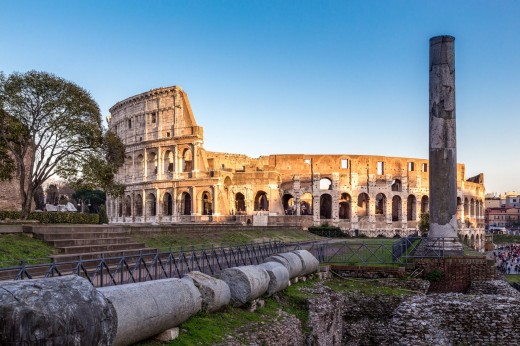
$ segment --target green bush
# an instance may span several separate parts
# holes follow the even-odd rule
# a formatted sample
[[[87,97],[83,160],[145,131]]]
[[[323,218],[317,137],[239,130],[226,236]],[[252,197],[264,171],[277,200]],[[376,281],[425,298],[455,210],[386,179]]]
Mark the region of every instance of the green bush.
[[[109,222],[108,217],[106,212],[106,208],[104,204],[101,204],[99,208],[99,214],[98,212],[99,218],[98,224],[108,224]]]
[[[97,224],[99,221],[99,215],[97,214],[76,213],[72,212],[34,212],[29,215],[29,220],[37,220],[41,223],[48,224],[59,224],[63,223],[76,224]]]
[[[339,238],[346,237],[349,235],[345,234],[339,227],[325,225],[321,226],[312,226],[308,228],[309,232],[317,235],[323,237],[328,237]]]
[[[29,214],[28,220],[36,220],[41,223],[48,224],[59,224],[63,223],[76,224],[95,224],[99,223],[100,217],[98,214],[88,214],[72,212],[33,212]],[[8,219],[15,220],[20,220],[20,212],[16,211],[0,211],[0,220],[4,220]],[[106,210],[105,212],[105,218],[106,216]]]
[[[0,220],[4,220],[8,219],[15,220],[20,219],[20,217],[21,213],[18,211],[0,211]]]
[[[426,280],[430,281],[431,282],[437,282],[441,281],[443,277],[443,272],[439,269],[437,268],[432,271],[426,274],[425,276]]]

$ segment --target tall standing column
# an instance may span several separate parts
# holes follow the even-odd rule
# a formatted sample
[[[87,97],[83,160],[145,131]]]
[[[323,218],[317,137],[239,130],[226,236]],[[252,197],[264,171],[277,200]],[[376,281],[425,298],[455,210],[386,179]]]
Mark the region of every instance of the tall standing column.
[[[455,75],[454,36],[438,36],[430,39],[429,90],[429,160],[430,164],[429,177],[430,205],[430,227],[429,234],[430,246],[436,248],[443,248],[447,250],[457,250],[461,249],[457,234],[458,228],[456,215],[457,191],[456,123],[455,100]],[[437,242],[437,238],[444,238],[444,242]]]

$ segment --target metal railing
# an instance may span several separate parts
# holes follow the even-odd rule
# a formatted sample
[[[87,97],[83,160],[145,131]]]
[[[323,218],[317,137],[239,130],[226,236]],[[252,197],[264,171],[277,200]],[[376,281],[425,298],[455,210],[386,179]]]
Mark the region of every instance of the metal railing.
[[[236,266],[260,264],[268,257],[274,254],[301,249],[305,249],[312,253],[321,263],[352,265],[390,265],[399,266],[404,265],[418,258],[443,258],[451,240],[440,238],[435,239],[412,236],[398,240],[373,238],[317,241],[292,243],[270,242],[223,247],[217,247],[161,252],[157,251],[153,252],[106,258],[86,259],[79,258],[74,261],[27,265],[23,260],[19,265],[0,269],[0,278],[19,280],[46,277],[51,277],[74,274],[84,277],[97,287],[116,285],[168,278],[180,278],[192,271],[199,271],[209,275],[215,275],[227,268]]]
[[[67,262],[56,262],[30,265],[22,261],[19,265],[0,269],[0,277],[12,275],[11,279],[19,280],[46,277],[51,277],[74,274],[86,278],[96,287],[100,287],[168,278],[180,278],[192,271],[198,271],[211,275],[217,274],[224,269],[236,266],[260,264],[271,255],[300,248],[298,244],[287,244],[275,241],[255,244],[249,244],[227,247],[217,247],[161,252],[140,253],[136,255],[113,257],[103,257],[95,259],[83,259]]]

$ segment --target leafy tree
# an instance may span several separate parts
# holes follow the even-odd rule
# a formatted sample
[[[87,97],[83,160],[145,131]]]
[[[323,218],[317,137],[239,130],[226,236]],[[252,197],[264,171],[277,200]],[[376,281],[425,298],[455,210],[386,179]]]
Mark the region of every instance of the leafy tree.
[[[88,202],[90,204],[87,210],[88,211],[98,212],[100,206],[106,203],[106,196],[105,192],[100,190],[96,189],[81,188],[76,191],[71,197],[83,205],[80,207],[80,211],[85,211],[83,204]]]
[[[429,220],[429,213],[422,213],[420,216],[419,224],[418,227],[422,235],[428,234],[430,225]]]
[[[20,175],[20,194],[22,207],[21,218],[26,219],[31,209],[31,204],[35,190],[56,173],[74,183],[83,182],[96,185],[101,188],[112,189],[116,186],[114,194],[122,190],[121,186],[114,184],[113,179],[121,160],[108,161],[110,150],[119,150],[123,144],[109,148],[109,143],[120,141],[117,137],[104,131],[99,108],[88,92],[73,83],[46,72],[31,71],[26,73],[14,73],[7,77],[0,73],[0,140],[11,156],[16,170]],[[15,169],[4,168],[2,164],[0,176],[12,175]]]

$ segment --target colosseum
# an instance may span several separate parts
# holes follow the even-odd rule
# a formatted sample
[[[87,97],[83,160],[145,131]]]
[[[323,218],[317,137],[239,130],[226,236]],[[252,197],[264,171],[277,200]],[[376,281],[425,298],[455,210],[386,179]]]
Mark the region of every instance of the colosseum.
[[[156,224],[233,222],[257,226],[278,225],[307,227],[326,223],[338,226],[352,235],[363,234],[370,236],[403,236],[416,231],[420,214],[428,211],[429,173],[427,159],[356,155],[318,155],[296,154],[271,155],[252,158],[245,155],[207,151],[203,146],[203,128],[197,125],[186,92],[177,86],[155,89],[120,101],[110,109],[109,128],[118,134],[126,146],[126,161],[116,178],[127,186],[122,198],[108,198],[109,222],[116,224],[144,223]],[[484,219],[484,195],[483,174],[465,180],[465,164],[458,164],[457,171],[458,199],[458,219],[461,236],[467,237],[471,244],[482,244]]]

